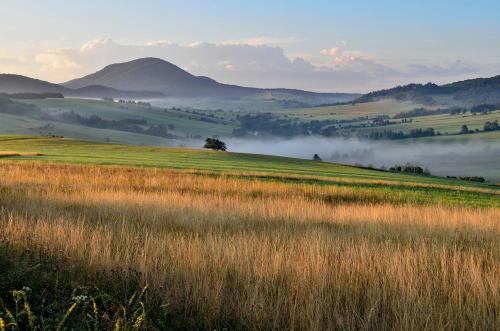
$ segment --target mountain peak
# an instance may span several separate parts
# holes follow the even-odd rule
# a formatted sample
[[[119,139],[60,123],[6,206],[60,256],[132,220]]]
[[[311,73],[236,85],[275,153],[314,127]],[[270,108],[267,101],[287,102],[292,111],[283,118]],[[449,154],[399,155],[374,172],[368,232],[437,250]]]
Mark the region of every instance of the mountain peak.
[[[193,75],[173,64],[162,59],[151,57],[147,57],[121,63],[111,64],[93,74],[77,79],[68,82],[62,85],[72,88],[81,88],[90,85],[101,85],[110,87],[121,90],[134,91],[150,91],[163,93],[167,96],[182,97],[211,97],[209,96],[226,97],[239,96],[255,91],[255,89],[249,89],[237,86],[221,84],[216,81],[206,77],[198,77]]]

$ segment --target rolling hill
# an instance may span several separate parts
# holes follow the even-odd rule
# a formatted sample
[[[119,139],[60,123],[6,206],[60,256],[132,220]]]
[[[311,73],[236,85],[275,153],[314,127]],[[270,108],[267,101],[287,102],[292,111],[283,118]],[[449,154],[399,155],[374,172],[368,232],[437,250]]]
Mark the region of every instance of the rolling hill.
[[[112,64],[94,73],[81,78],[72,80],[63,84],[65,87],[76,89],[91,85],[101,85],[128,91],[150,91],[159,92],[169,97],[197,98],[201,97],[220,98],[240,98],[267,93],[283,96],[290,98],[301,97],[312,99],[317,98],[329,98],[331,102],[343,102],[353,100],[359,94],[339,93],[318,93],[293,89],[264,89],[224,84],[207,77],[193,75],[169,62],[156,58],[143,58],[123,63]]]
[[[175,169],[206,174],[225,174],[229,176],[241,176],[252,178],[298,183],[302,182],[344,186],[363,187],[386,190],[388,188],[395,191],[424,191],[446,199],[446,204],[462,203],[464,196],[468,196],[470,205],[485,203],[489,205],[497,205],[498,201],[490,200],[492,195],[497,195],[499,191],[498,187],[481,183],[468,182],[431,176],[422,176],[369,169],[362,167],[276,156],[244,153],[221,152],[204,149],[140,146],[91,142],[66,138],[42,137],[27,135],[0,135],[0,151],[10,151],[0,156],[0,160],[44,161],[54,163],[61,163]],[[422,192],[417,192],[422,203],[430,199],[424,195],[420,196]],[[452,196],[446,196],[448,191],[453,192]]]
[[[0,92],[5,93],[60,93],[66,96],[79,97],[95,97],[100,98],[105,97],[120,98],[118,97],[141,98],[156,98],[163,97],[163,94],[158,92],[138,91],[124,91],[101,85],[89,85],[74,89],[60,85],[20,75],[6,74],[0,74]]]
[[[44,93],[48,92],[55,93],[66,93],[72,90],[60,85],[51,83],[44,81],[27,77],[26,76],[10,74],[0,74],[0,92],[9,93],[24,93],[28,92],[33,93]]]
[[[437,85],[432,83],[422,84],[412,84],[368,93],[355,100],[356,103],[370,102],[385,99],[393,99],[405,101],[413,101],[425,104],[447,104],[454,105],[458,104],[471,106],[481,104],[495,104],[500,103],[500,75],[489,78],[480,78],[461,81],[443,85]]]

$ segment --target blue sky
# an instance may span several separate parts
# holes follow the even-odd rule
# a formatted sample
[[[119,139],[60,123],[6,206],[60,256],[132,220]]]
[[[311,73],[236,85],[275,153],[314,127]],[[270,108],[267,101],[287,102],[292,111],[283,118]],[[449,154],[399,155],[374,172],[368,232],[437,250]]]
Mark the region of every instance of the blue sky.
[[[248,59],[247,64],[233,59],[236,51],[220,45],[244,45],[256,48],[280,48],[284,56],[291,61],[301,58],[316,71],[321,71],[319,78],[301,66],[285,68],[285,63],[275,63],[286,71],[302,70],[299,74],[287,76],[283,82],[286,86],[322,90],[340,89],[347,90],[365,90],[400,83],[431,80],[441,82],[482,75],[495,75],[500,68],[500,1],[435,0],[431,1],[280,1],[224,1],[220,0],[178,1],[91,1],[43,1],[3,0],[0,9],[0,72],[14,71],[56,81],[92,71],[100,63],[70,52],[93,40],[105,39],[118,46],[141,46],[153,41],[167,41],[179,46],[191,45],[195,42],[221,46],[216,54],[211,54],[215,64],[222,63],[225,70],[218,71],[190,64],[199,62],[203,52],[184,54],[188,59],[172,56],[180,65],[196,74],[212,74],[217,79],[247,85],[265,81],[272,85],[282,83],[279,79],[268,76],[258,77],[255,65],[250,73],[249,63],[258,63],[264,59]],[[143,51],[171,60],[168,50],[151,49]],[[109,62],[122,59],[109,49]],[[368,79],[362,75],[364,68],[369,75]],[[378,74],[382,76],[379,82],[374,81]],[[241,46],[238,52],[245,52]],[[278,70],[275,75],[284,74]]]

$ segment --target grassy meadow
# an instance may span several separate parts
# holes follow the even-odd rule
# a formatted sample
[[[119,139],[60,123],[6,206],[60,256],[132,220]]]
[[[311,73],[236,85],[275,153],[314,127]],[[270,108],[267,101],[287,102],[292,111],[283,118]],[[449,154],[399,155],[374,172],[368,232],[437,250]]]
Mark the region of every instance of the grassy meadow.
[[[417,108],[422,107],[423,105],[410,101],[399,101],[392,99],[386,99],[382,100],[364,103],[335,105],[327,106],[306,108],[284,109],[274,110],[273,113],[280,115],[298,118],[302,120],[350,119],[365,116],[373,117],[380,115],[394,115],[398,113],[408,111]]]
[[[123,299],[148,283],[148,294],[134,314],[127,315],[134,323],[127,327],[125,314],[118,315],[117,308],[88,308],[92,323],[90,328],[75,315],[86,306],[76,306],[65,321],[68,329],[118,328],[133,329],[138,320],[137,328],[149,329],[334,330],[496,330],[500,327],[500,203],[498,187],[432,177],[411,176],[318,162],[266,156],[168,148],[136,147],[24,136],[3,136],[0,140],[0,174],[0,249],[0,267],[7,266],[0,274],[0,297],[7,298],[9,289],[31,288],[31,310],[39,323],[45,309],[39,298],[52,299],[70,306],[72,301],[62,296],[75,288],[94,286]]]
[[[458,115],[452,115],[446,114],[414,117],[412,123],[399,123],[376,128],[367,128],[360,131],[365,132],[389,130],[408,132],[414,129],[431,127],[438,131],[442,132],[444,134],[454,134],[459,133],[462,125],[466,125],[471,130],[483,130],[484,125],[487,121],[491,121],[491,122],[500,120],[500,111],[495,111],[488,114],[483,114],[473,115],[469,113]],[[476,137],[467,137],[470,139]]]
[[[18,102],[33,105],[46,112],[54,114],[66,113],[70,111],[87,118],[91,116],[96,115],[107,120],[146,120],[148,124],[161,124],[169,127],[169,133],[181,138],[197,135],[209,136],[214,135],[230,135],[236,124],[232,120],[231,113],[216,113],[216,117],[210,117],[214,112],[192,113],[188,110],[183,110],[170,108],[150,107],[127,103],[121,103],[101,100],[70,98],[62,99],[44,99],[14,100]],[[1,114],[2,120],[0,124],[0,131],[4,134],[21,134],[60,135],[80,139],[95,141],[109,141],[117,143],[126,143],[138,145],[173,145],[172,139],[149,135],[112,129],[95,128],[74,123],[64,123],[18,115],[8,114]]]

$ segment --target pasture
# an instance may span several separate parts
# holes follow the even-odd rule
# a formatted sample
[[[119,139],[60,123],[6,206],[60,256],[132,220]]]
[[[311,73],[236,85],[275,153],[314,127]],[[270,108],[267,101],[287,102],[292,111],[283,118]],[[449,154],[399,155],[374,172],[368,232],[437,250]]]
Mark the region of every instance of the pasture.
[[[31,302],[30,310],[38,323],[59,323],[71,303],[71,293],[85,293],[76,299],[74,311],[63,321],[68,328],[84,328],[85,323],[104,328],[126,329],[127,321],[143,329],[234,329],[267,330],[271,329],[310,330],[339,329],[474,330],[497,329],[500,325],[500,203],[498,187],[434,177],[412,176],[319,162],[267,156],[186,149],[145,147],[92,143],[67,139],[24,136],[1,136],[0,144],[4,157],[0,159],[0,225],[0,266],[10,271],[0,278],[0,296],[7,297],[10,289],[30,288],[30,298],[43,298],[52,308],[48,310],[36,300]],[[134,314],[128,315],[100,304],[104,294],[92,294],[96,287],[105,292],[128,307],[128,295],[147,284],[148,290]],[[94,310],[84,302],[88,296],[98,303]]]

